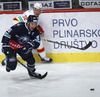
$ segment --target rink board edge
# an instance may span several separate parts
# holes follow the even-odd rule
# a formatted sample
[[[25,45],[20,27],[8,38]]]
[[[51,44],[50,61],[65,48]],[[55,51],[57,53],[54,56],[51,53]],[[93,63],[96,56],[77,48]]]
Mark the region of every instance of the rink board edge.
[[[53,59],[53,62],[100,62],[100,53],[47,53],[47,57],[49,57]],[[39,54],[34,54],[34,55],[36,62],[40,63],[41,61],[38,55]],[[1,62],[5,57],[5,55],[0,55],[0,64]],[[24,61],[19,57],[18,59],[22,62],[24,63],[26,61]]]

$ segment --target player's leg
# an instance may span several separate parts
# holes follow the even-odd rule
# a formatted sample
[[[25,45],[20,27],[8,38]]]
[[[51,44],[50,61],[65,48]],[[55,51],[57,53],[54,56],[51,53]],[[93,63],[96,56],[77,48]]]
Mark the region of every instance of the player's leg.
[[[32,54],[30,55],[32,56],[30,56],[26,59],[27,65],[28,68],[32,70],[32,71],[31,73],[28,69],[28,72],[29,76],[33,76],[32,72],[35,72],[36,68],[35,70],[35,60]]]
[[[6,58],[7,60],[6,55],[4,61],[3,59],[1,63],[3,67],[4,66],[7,64]]]
[[[17,61],[15,56],[11,56],[13,57],[7,57],[7,60],[6,71],[9,72],[12,70],[15,70],[17,66]]]
[[[48,63],[52,62],[52,59],[47,57],[46,56],[45,48],[44,47],[42,41],[41,41],[40,45],[37,49],[38,55],[39,53],[39,57],[40,57],[42,62],[47,62]]]
[[[30,70],[31,69],[32,72],[31,73],[28,69],[28,72],[29,76],[33,76],[32,73],[33,71],[34,73],[36,69],[35,68],[35,60],[31,51],[31,50],[26,54],[27,51],[25,49],[24,51],[22,47],[20,50],[17,50],[17,53],[21,56],[23,60],[27,62],[27,66]]]
[[[6,71],[9,72],[12,70],[15,70],[17,65],[16,54],[16,52],[15,51],[11,49],[8,51],[5,50],[7,49],[3,49],[4,54],[5,52],[6,58]],[[7,51],[8,53],[9,54],[6,53]]]

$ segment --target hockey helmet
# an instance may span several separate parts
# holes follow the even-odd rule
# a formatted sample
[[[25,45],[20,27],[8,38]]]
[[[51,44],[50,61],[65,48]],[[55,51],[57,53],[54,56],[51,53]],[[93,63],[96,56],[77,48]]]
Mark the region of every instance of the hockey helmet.
[[[34,8],[42,10],[42,4],[37,2],[37,3],[34,4]]]
[[[34,15],[29,15],[28,20],[27,18],[27,22],[33,22],[37,23],[38,21],[37,17]]]

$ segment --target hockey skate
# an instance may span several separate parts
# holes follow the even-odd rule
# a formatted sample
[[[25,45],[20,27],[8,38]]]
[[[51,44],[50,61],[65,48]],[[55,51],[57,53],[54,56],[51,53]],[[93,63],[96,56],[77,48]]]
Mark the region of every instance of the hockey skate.
[[[32,66],[28,66],[30,65],[28,63],[27,66],[28,70],[27,68],[28,72],[28,73],[30,77],[34,77],[34,72],[36,71],[35,66],[36,65]]]
[[[28,73],[30,77],[34,77],[34,75],[33,75],[35,71],[35,68],[34,70],[30,70],[32,71],[28,70]]]
[[[46,71],[46,73],[42,75],[39,73],[35,72],[36,70],[34,67],[33,70],[29,68],[28,69],[28,73],[31,78],[33,78],[42,79],[46,77],[48,73]]]
[[[50,58],[45,57],[43,58],[38,54],[41,59],[42,62],[45,63],[50,63],[54,61]]]
[[[5,59],[1,62],[2,66],[6,66],[6,70],[8,72],[10,72],[10,69],[5,65],[7,65],[6,59]]]
[[[34,71],[32,71],[28,70],[28,73],[31,78],[38,78],[40,76],[42,76]]]
[[[7,64],[6,59],[5,58],[1,63],[3,67],[4,66]]]
[[[10,70],[6,65],[6,71],[9,72],[10,72]]]
[[[42,75],[39,73],[32,71],[28,70],[28,73],[31,78],[43,79],[44,78],[47,76],[48,72],[47,72]]]

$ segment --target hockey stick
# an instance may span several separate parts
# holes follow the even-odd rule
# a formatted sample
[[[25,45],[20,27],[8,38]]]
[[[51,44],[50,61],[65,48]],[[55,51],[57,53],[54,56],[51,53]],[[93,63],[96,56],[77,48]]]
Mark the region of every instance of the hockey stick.
[[[55,41],[50,40],[42,38],[41,39],[48,42],[59,44],[62,45],[69,47],[70,47],[81,50],[85,50],[89,48],[92,44],[92,42],[89,42],[86,46],[81,48],[69,45],[60,43]]]
[[[40,73],[32,72],[32,70],[25,65],[17,59],[18,62],[24,67],[32,73],[33,77],[40,79],[42,79],[46,77],[48,73],[46,72],[45,74],[41,75]]]

